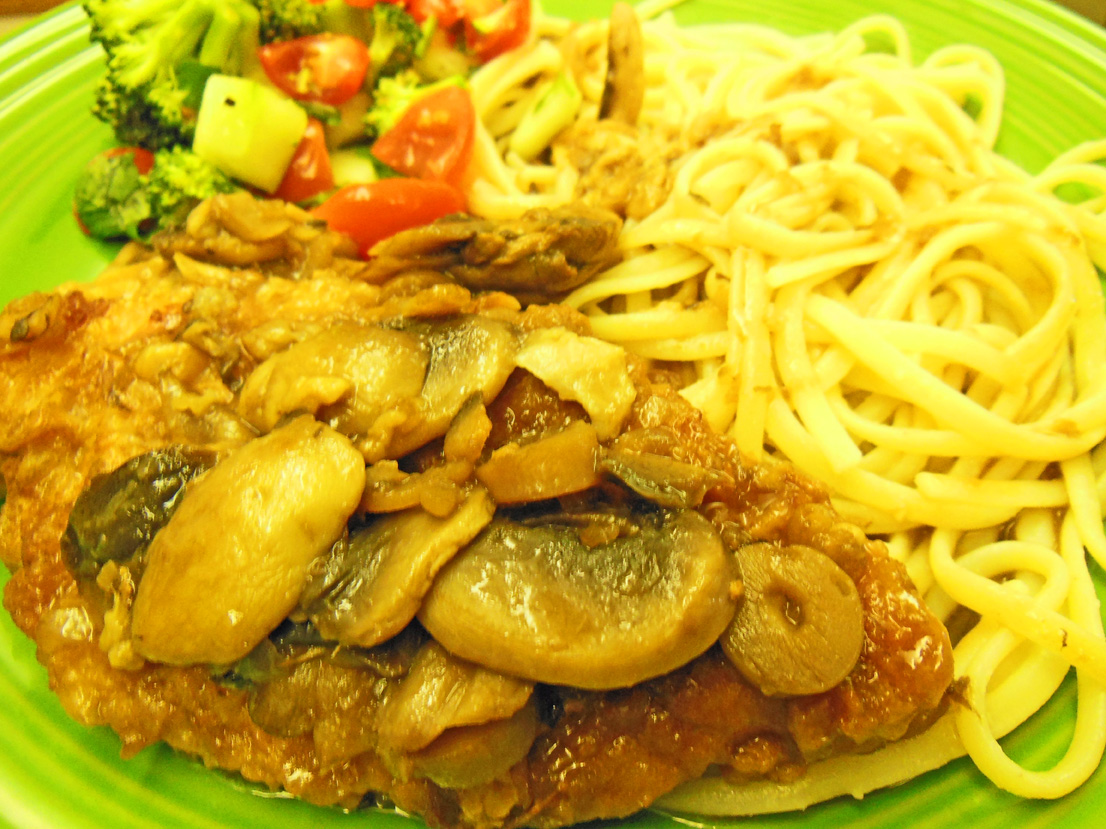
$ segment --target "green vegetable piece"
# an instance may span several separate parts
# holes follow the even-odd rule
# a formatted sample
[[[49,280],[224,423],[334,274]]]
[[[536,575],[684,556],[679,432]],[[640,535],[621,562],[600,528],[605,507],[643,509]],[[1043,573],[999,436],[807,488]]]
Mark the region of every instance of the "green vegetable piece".
[[[212,3],[212,22],[200,44],[198,62],[219,71],[235,71],[242,74],[248,74],[259,64],[256,55],[259,44],[259,13],[251,4],[234,2],[227,3]]]
[[[423,30],[415,19],[400,5],[389,3],[377,3],[372,9],[373,34],[369,44],[370,66],[375,77],[392,76],[409,67],[424,48]]]
[[[345,0],[327,0],[321,7],[320,23],[322,32],[350,35],[366,43],[370,41],[372,36],[371,9],[361,8],[349,5]]]
[[[436,81],[456,76],[467,77],[477,65],[477,58],[470,52],[459,48],[445,32],[437,28],[436,19],[430,16],[423,25],[423,34],[424,42],[419,55],[411,67],[426,81]]]
[[[344,0],[328,0],[324,3],[318,3],[311,0],[250,0],[259,12],[260,22],[259,26],[261,42],[266,43],[290,40],[300,37],[328,32],[360,36],[367,33],[364,21],[366,17],[365,10],[347,6]]]
[[[303,36],[317,34],[322,31],[321,20],[322,7],[304,0],[254,0],[259,13],[259,34],[262,44],[280,40],[289,40]]]
[[[196,61],[185,61],[177,68],[177,81],[184,95],[183,106],[192,110],[197,110],[200,105],[204,88],[208,79],[219,71],[215,68]]]
[[[132,153],[109,156],[100,153],[86,165],[77,182],[74,199],[74,208],[78,219],[91,236],[98,239],[139,238],[151,225],[152,212],[142,176],[138,170]]]
[[[259,13],[259,34],[262,43],[292,40],[300,37],[319,34],[324,32],[351,35],[367,43],[371,35],[370,10],[350,6],[343,0],[326,0],[320,3],[309,0],[249,0]]]
[[[271,193],[277,189],[307,126],[308,116],[300,106],[273,88],[249,79],[216,74],[207,81],[197,120],[193,151],[232,177]]]
[[[558,134],[574,122],[582,101],[582,95],[572,79],[567,73],[561,72],[543,94],[537,98],[534,105],[525,114],[509,140],[509,149],[528,161],[539,155]]]
[[[103,45],[107,58],[107,70],[97,86],[93,114],[110,125],[120,143],[153,149],[186,144],[192,140],[196,114],[196,63],[226,74],[247,75],[257,67],[256,53],[259,40],[259,12],[247,0],[85,0],[84,9],[89,18],[91,39]]]
[[[201,201],[221,193],[229,193],[241,189],[237,184],[210,162],[191,151],[181,148],[160,151],[156,154],[154,165],[147,177],[146,186],[151,208],[159,229],[182,225],[193,208]]]
[[[377,138],[392,128],[413,103],[423,97],[447,86],[465,86],[464,76],[453,76],[431,83],[423,83],[419,75],[410,69],[391,77],[381,78],[374,92],[373,106],[365,116],[366,130],[370,138]]]
[[[341,187],[372,182],[380,177],[377,165],[367,147],[358,146],[340,150],[333,152],[330,158],[335,187]]]

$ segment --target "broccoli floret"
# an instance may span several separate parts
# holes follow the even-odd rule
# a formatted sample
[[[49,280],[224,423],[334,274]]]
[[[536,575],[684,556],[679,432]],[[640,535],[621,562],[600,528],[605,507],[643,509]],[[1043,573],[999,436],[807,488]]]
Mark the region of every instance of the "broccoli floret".
[[[119,142],[154,149],[189,143],[194,129],[195,113],[206,78],[214,73],[245,74],[255,66],[260,14],[245,0],[88,0],[83,5],[91,23],[91,38],[102,45],[107,55],[107,71],[97,88],[93,113],[113,127]]]
[[[134,33],[168,17],[180,6],[179,0],[146,0],[142,2],[120,2],[120,0],[87,0],[83,5],[91,26],[90,39],[103,45],[107,50],[132,38]]]
[[[147,239],[153,232],[183,224],[189,212],[202,200],[220,193],[228,193],[242,188],[213,165],[186,149],[179,147],[156,152],[153,166],[144,174],[140,172],[133,153],[103,153],[93,158],[86,166],[77,182],[74,199],[74,209],[79,220],[90,236],[101,239]]]
[[[117,139],[121,144],[147,147],[153,149],[174,145],[190,140],[192,125],[185,104],[188,93],[178,87],[167,84],[154,87],[141,94],[122,87],[108,74],[101,78],[97,86],[92,112],[94,116],[112,126]]]
[[[218,194],[230,193],[242,188],[213,164],[187,149],[176,147],[156,153],[154,165],[146,177],[145,184],[152,215],[160,229],[181,225],[195,206],[201,201]]]
[[[371,32],[371,14],[368,9],[348,5],[345,0],[326,0],[320,3],[309,0],[249,0],[258,10],[260,17],[260,39],[262,43],[290,40],[301,37],[323,33],[347,34],[368,42]]]
[[[399,4],[378,2],[372,9],[373,32],[369,45],[370,65],[376,78],[393,76],[409,67],[424,50],[432,22],[425,29]]]
[[[394,126],[411,104],[424,96],[447,86],[465,86],[464,76],[456,76],[425,84],[418,74],[411,70],[407,70],[393,77],[385,77],[380,80],[373,92],[373,105],[365,117],[366,132],[370,139],[378,138]]]
[[[323,16],[324,6],[307,0],[251,0],[257,8],[260,16],[259,31],[261,43],[293,39],[304,36],[317,34],[323,31]]]
[[[140,173],[133,153],[112,154],[102,153],[94,157],[85,167],[78,179],[74,195],[74,211],[85,232],[97,239],[140,238],[154,226],[144,176]]]

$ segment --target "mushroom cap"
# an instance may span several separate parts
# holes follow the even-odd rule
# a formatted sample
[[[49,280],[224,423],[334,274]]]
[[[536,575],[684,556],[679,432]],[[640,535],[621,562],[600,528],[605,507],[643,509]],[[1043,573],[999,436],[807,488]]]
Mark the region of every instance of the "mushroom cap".
[[[678,668],[708,649],[728,626],[736,607],[734,586],[738,575],[733,557],[706,518],[691,510],[652,510],[630,514],[627,534],[590,547],[581,540],[583,529],[566,522],[525,523],[499,517],[442,570],[419,612],[419,619],[432,636],[454,654],[498,671],[541,682],[595,689],[623,688]]]
[[[759,542],[738,549],[744,586],[743,601],[721,641],[723,651],[745,677],[768,696],[806,695],[820,693],[837,685],[851,672],[860,655],[864,640],[864,609],[855,585],[848,575],[827,555],[810,547],[793,545],[782,548]]]

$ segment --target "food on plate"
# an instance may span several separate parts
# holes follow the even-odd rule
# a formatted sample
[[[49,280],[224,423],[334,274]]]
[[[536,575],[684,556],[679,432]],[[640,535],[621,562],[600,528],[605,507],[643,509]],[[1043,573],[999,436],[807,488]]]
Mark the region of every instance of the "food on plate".
[[[182,181],[183,198],[200,198],[237,186],[309,206],[337,199],[321,215],[329,221],[351,201],[384,200],[396,232],[466,208],[462,189],[473,152],[475,114],[466,81],[474,68],[521,46],[531,35],[531,0],[468,0],[464,2],[348,2],[344,0],[252,0],[163,2],[159,0],[91,0],[83,5],[90,20],[91,38],[106,52],[107,70],[97,87],[93,113],[111,127],[120,145],[110,163],[94,158],[79,185],[75,208],[84,230],[98,239],[145,238],[157,230],[183,223],[184,214],[156,202],[159,160],[172,151],[171,171],[187,165],[200,171],[195,186]],[[532,116],[529,142],[537,153],[574,113],[552,106],[549,114]],[[158,153],[152,170],[134,170],[133,154]],[[213,174],[228,179],[212,186]],[[398,179],[383,186],[377,179]]]
[[[444,273],[466,287],[476,290],[492,289],[508,291],[519,297],[550,301],[564,295],[621,259],[617,244],[623,220],[610,211],[582,206],[571,205],[555,209],[534,208],[513,220],[492,221],[465,215],[446,216],[431,223],[395,233],[370,248],[371,257],[365,277],[373,281],[410,270],[431,270]]]
[[[229,193],[242,188],[214,165],[188,150],[177,147],[153,153],[140,147],[110,149],[95,156],[85,167],[76,183],[74,197],[74,213],[79,224],[88,234],[98,238],[145,238],[157,230],[175,227],[181,224],[193,207],[205,198],[221,193]]]
[[[370,280],[352,242],[293,205],[236,192],[201,202],[182,228],[130,246],[97,280],[15,300],[0,316],[3,430],[0,556],[14,570],[4,600],[16,623],[33,638],[62,704],[79,722],[113,727],[129,754],[159,739],[210,764],[320,804],[391,804],[441,826],[557,826],[632,814],[683,782],[722,767],[732,779],[792,780],[815,760],[869,750],[925,729],[951,704],[953,665],[949,636],[882,545],[836,515],[823,489],[785,464],[751,464],[675,391],[669,373],[591,336],[585,316],[557,304],[522,305],[506,292],[472,292],[446,274],[418,268]]]
[[[753,459],[787,459],[829,487],[836,507],[859,526],[885,539],[953,634],[966,702],[917,743],[876,754],[866,763],[824,763],[786,792],[772,785],[734,787],[709,777],[662,801],[666,806],[696,813],[736,814],[794,809],[840,794],[860,795],[966,752],[995,784],[1027,797],[1060,797],[1098,769],[1106,743],[1106,643],[1086,557],[1106,564],[1102,490],[1106,425],[1106,318],[1097,268],[1106,266],[1101,173],[1106,141],[1075,147],[1037,173],[1025,172],[993,151],[1002,125],[1003,74],[993,55],[972,46],[949,45],[917,58],[902,24],[885,15],[859,20],[838,33],[794,38],[751,22],[682,28],[656,4],[640,5],[642,52],[625,33],[625,11],[581,24],[544,18],[535,25],[537,40],[474,72],[469,85],[481,125],[475,157],[481,169],[466,192],[470,211],[487,219],[510,220],[526,210],[584,203],[623,216],[619,261],[560,299],[588,316],[594,335],[669,367],[686,398]],[[1048,770],[1021,768],[997,742],[1049,699],[1073,665],[1079,677],[1078,724],[1064,760]],[[535,101],[567,72],[581,95],[577,116],[538,156],[512,152],[512,132]],[[603,117],[615,85],[636,102],[635,82],[644,86],[636,119]]]
[[[881,730],[877,742],[827,740],[827,760],[791,730],[806,771],[793,781],[777,744],[691,769],[686,757],[715,757],[712,739],[738,739],[733,721],[676,760],[635,745],[623,758],[652,770],[623,787],[610,769],[586,772],[613,789],[601,798],[570,785],[527,820],[552,824],[623,812],[687,780],[661,804],[702,815],[782,811],[899,782],[966,752],[995,784],[1026,797],[1060,797],[1088,779],[1106,749],[1106,639],[1085,556],[1106,562],[1102,517],[1106,320],[1095,265],[1105,265],[1100,142],[1075,148],[1033,175],[995,154],[1004,94],[1001,67],[982,49],[950,45],[916,61],[906,31],[890,17],[862,19],[839,33],[795,38],[748,23],[682,29],[662,2],[615,6],[609,18],[573,23],[521,2],[445,4],[260,3],[230,25],[206,5],[132,4],[128,27],[95,18],[112,0],[88,4],[110,64],[99,107],[126,145],[129,113],[169,106],[92,177],[90,232],[147,239],[157,255],[127,253],[218,282],[228,266],[277,286],[287,278],[334,293],[295,301],[297,314],[327,303],[349,315],[351,292],[368,291],[393,324],[342,319],[322,330],[269,330],[258,317],[241,343],[194,332],[161,385],[180,400],[166,422],[216,410],[225,445],[132,447],[103,481],[169,475],[171,495],[152,512],[166,518],[182,486],[197,491],[246,439],[285,436],[303,411],[348,440],[368,470],[343,539],[314,538],[329,550],[326,567],[309,575],[298,604],[244,594],[263,626],[289,615],[272,635],[235,640],[220,617],[207,632],[238,659],[230,677],[248,689],[250,721],[268,734],[313,738],[325,759],[343,757],[318,719],[319,648],[353,641],[376,671],[399,683],[385,730],[358,732],[379,749],[388,780],[431,780],[448,790],[490,793],[469,762],[479,753],[495,775],[508,774],[551,724],[536,687],[577,687],[570,707],[592,726],[625,721],[587,667],[600,652],[619,682],[649,689],[667,713],[686,702],[677,675],[725,700],[735,676],[769,700],[837,693],[865,659],[856,621],[866,596],[849,568],[812,539],[721,535],[724,549],[738,549],[740,579],[730,580],[697,514],[719,530],[709,505],[734,474],[717,443],[729,439],[762,476],[795,466],[826,489],[846,523],[884,541],[955,645],[956,682],[935,681],[958,704],[913,709],[918,728]],[[133,594],[148,560],[131,539],[111,536],[66,553],[79,582],[104,571],[100,592],[114,595],[106,648],[117,666],[190,659]],[[665,609],[699,634],[666,641],[652,596],[610,607],[603,626],[569,636],[573,618],[550,610],[539,631],[559,659],[534,659],[536,628],[517,614],[509,585],[523,576],[532,595],[602,602],[608,573],[579,563],[623,562],[633,583],[642,561],[689,604]],[[1027,771],[1006,756],[996,740],[1044,705],[1073,667],[1078,675],[1079,713],[1068,753],[1052,770]],[[189,207],[224,188],[189,189],[163,203],[155,184],[164,155],[226,175],[229,186],[298,201],[308,213],[236,194]],[[55,295],[11,322],[20,341],[94,314]],[[817,603],[802,639],[760,600],[779,586]],[[428,725],[419,711],[451,682],[474,687],[462,719]],[[100,527],[94,506],[113,497],[110,482],[74,501],[78,539]],[[186,530],[140,519],[141,536],[165,532],[152,573],[164,572]],[[674,444],[639,433],[644,399],[681,435]],[[281,576],[298,575],[312,543],[280,554]],[[453,363],[480,367],[466,394],[448,380]],[[170,53],[157,49],[186,17],[194,38]],[[141,54],[166,71],[136,81],[130,61]],[[558,552],[547,562],[499,554],[546,545]],[[439,821],[449,818],[407,791],[394,797]],[[214,124],[215,141],[191,138],[192,115]],[[266,132],[267,100],[277,101],[284,130]],[[545,413],[515,433],[519,405]],[[494,615],[503,641],[479,647]],[[124,635],[134,606],[142,608],[138,637]],[[396,551],[419,537],[410,571]],[[257,151],[230,160],[231,136]],[[341,439],[322,432],[336,456],[351,457]],[[485,807],[460,797],[455,807],[472,816]],[[254,42],[257,66],[235,44]],[[527,799],[514,788],[508,812]]]

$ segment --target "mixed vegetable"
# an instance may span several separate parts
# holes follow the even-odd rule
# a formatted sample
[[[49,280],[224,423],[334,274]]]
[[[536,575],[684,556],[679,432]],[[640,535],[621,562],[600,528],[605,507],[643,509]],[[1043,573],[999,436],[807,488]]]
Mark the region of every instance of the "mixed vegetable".
[[[86,233],[100,239],[144,238],[161,229],[180,224],[191,208],[206,197],[241,189],[298,203],[356,239],[364,254],[379,239],[466,208],[461,186],[472,157],[476,118],[466,79],[479,65],[525,43],[530,34],[531,0],[85,0],[93,41],[104,47],[107,69],[97,88],[93,113],[112,127],[120,146],[92,158],[77,184],[74,209]],[[550,130],[530,125],[538,139]]]

